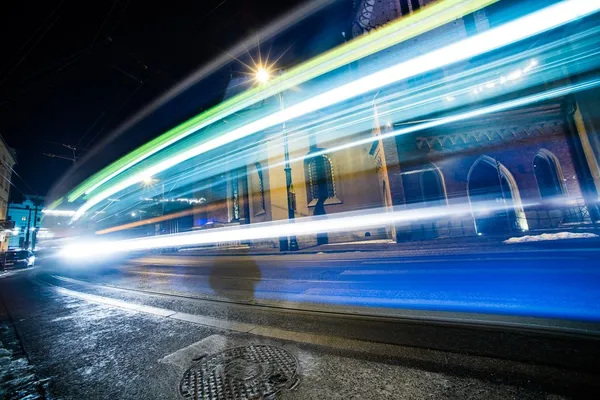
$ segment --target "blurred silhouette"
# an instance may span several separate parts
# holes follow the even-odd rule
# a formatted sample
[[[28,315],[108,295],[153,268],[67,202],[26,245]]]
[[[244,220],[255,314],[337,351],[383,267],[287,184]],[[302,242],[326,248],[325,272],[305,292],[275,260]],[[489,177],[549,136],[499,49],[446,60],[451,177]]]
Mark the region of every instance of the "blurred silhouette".
[[[262,276],[260,269],[252,256],[247,254],[225,257],[217,257],[213,259],[210,268],[209,285],[218,299],[248,302],[252,302],[254,299],[256,285],[260,282]],[[230,260],[231,257],[235,258]]]

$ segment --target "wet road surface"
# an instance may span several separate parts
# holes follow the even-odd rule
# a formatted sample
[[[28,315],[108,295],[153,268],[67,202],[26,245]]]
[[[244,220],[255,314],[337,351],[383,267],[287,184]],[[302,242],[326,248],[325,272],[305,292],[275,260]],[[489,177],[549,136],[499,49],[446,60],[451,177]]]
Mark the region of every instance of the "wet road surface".
[[[541,399],[580,395],[598,390],[599,348],[591,318],[565,323],[561,334],[523,330],[529,312],[551,308],[558,304],[580,316],[596,315],[593,287],[597,275],[587,255],[536,255],[538,261],[546,260],[548,268],[542,271],[533,257],[526,266],[511,257],[478,259],[479,277],[472,277],[465,270],[474,267],[473,261],[455,257],[453,261],[392,259],[314,255],[299,256],[294,259],[279,257],[199,257],[188,255],[150,257],[98,268],[51,268],[45,266],[0,278],[0,290],[7,320],[14,326],[36,378],[47,383],[50,398],[81,399],[180,398],[185,371],[208,355],[239,346],[264,345],[283,349],[297,360],[297,382],[282,386],[278,398],[303,399],[316,398],[424,398]],[[470,299],[464,309],[451,307],[450,311],[487,311],[487,307],[474,307],[487,294],[486,304],[510,300],[524,311],[503,321],[525,322],[513,328],[498,329],[482,320],[465,326],[459,313],[443,313],[445,321],[425,322],[419,317],[440,310],[440,301]],[[269,362],[252,365],[229,361],[222,367],[225,374],[273,374]],[[393,306],[404,311],[404,319],[347,315],[354,304],[378,308],[352,308],[359,314],[387,312],[392,299],[403,300]],[[436,307],[407,307],[423,298],[433,298],[425,292],[425,284],[436,291]],[[543,319],[536,319],[538,328],[557,323],[547,311]],[[491,276],[502,289],[486,293]],[[526,293],[527,285],[539,287],[535,293]],[[508,284],[517,276],[528,282]],[[293,311],[301,301],[306,311]],[[552,299],[539,297],[550,292],[556,293]],[[563,268],[567,265],[574,269],[570,275]],[[365,298],[382,301],[360,301]]]

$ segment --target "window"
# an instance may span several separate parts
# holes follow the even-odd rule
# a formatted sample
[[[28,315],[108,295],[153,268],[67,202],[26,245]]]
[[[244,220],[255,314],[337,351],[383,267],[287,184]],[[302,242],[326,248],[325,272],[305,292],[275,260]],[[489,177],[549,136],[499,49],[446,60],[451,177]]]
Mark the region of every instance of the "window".
[[[324,199],[335,198],[336,196],[335,180],[331,161],[327,156],[322,155],[315,158],[308,163],[309,183],[309,191],[310,201]]]
[[[565,193],[563,186],[562,174],[559,163],[554,155],[550,152],[543,149],[538,152],[534,158],[533,167],[541,198],[546,199],[554,197],[561,196]]]

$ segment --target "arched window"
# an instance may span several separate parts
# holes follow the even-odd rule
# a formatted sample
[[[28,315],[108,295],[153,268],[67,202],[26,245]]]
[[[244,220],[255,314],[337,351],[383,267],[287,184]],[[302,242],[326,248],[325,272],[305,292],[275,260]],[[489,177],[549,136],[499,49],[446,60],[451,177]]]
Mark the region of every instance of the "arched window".
[[[478,158],[470,170],[467,177],[467,191],[475,222],[477,233],[491,233],[513,229],[528,230],[527,219],[523,207],[518,187],[514,178],[507,168],[496,159],[484,155]]]
[[[335,180],[331,161],[326,155],[322,155],[316,157],[308,163],[309,185],[309,189],[310,201],[322,199],[335,198],[336,196]]]
[[[436,206],[445,204],[445,193],[443,183],[439,171],[434,167],[433,167],[421,173],[421,193],[423,202],[429,205]]]
[[[253,198],[253,211],[255,215],[263,214],[266,210],[265,205],[264,180],[262,167],[260,163],[256,162],[255,165],[256,172],[255,179]]]
[[[551,152],[543,149],[538,152],[534,158],[533,167],[541,198],[545,199],[564,195],[565,194],[561,169],[557,159]]]

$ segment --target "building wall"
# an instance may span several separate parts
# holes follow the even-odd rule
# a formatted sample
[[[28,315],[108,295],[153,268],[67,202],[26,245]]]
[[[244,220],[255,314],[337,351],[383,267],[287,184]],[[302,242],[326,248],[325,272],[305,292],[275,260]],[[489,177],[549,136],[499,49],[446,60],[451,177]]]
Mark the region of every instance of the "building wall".
[[[587,211],[580,183],[581,175],[576,169],[576,159],[564,111],[559,102],[545,107],[523,109],[504,113],[483,119],[400,137],[393,140],[375,142],[371,151],[376,160],[378,181],[382,195],[383,205],[388,206],[389,202],[397,208],[423,207],[421,171],[433,169],[443,184],[444,200],[447,205],[469,204],[468,187],[469,170],[483,157],[494,160],[502,174],[508,175],[514,188],[514,193],[523,204],[531,204],[525,212],[519,205],[516,212],[520,215],[518,227],[525,229],[550,229],[572,221],[584,222]],[[490,25],[485,11],[479,11],[380,53],[357,65],[359,69],[375,61],[384,63],[388,60],[409,58],[445,44],[438,39],[455,41],[488,29]],[[420,221],[401,226],[392,227],[391,233],[398,241],[477,234],[474,214],[461,217],[443,218],[432,221]],[[363,0],[358,4],[353,35],[365,34],[389,22],[396,16],[405,16],[431,1],[405,1]],[[533,167],[533,159],[542,150],[557,160],[569,206],[552,208],[541,204],[540,191]],[[385,108],[373,102],[373,135],[377,136],[388,128],[379,118],[379,113]],[[468,63],[464,62],[445,69],[444,75],[454,74],[466,68]],[[409,79],[397,89],[401,91],[416,83]],[[592,176],[597,169],[592,168]]]
[[[10,197],[12,170],[16,162],[16,159],[12,151],[0,136],[0,221],[6,221]],[[10,235],[8,224],[4,223],[0,233],[0,251],[5,251],[8,247],[8,243]]]
[[[323,208],[326,215],[372,208],[382,207],[382,200],[375,170],[375,160],[369,153],[371,145],[363,145],[344,150],[326,154],[332,166],[335,191],[335,197],[325,200]],[[352,136],[329,142],[320,142],[318,134],[310,138],[295,139],[290,150],[290,160],[299,160],[290,164],[296,205],[295,214],[297,218],[318,215],[316,201],[310,197],[310,178],[308,169],[314,152],[326,152],[327,148],[348,143],[357,138]],[[268,170],[268,203],[271,221],[288,219],[284,156],[283,151],[284,145],[282,135],[271,140],[267,150],[268,158],[263,165],[276,166]],[[385,229],[328,234],[329,243],[389,237]],[[298,238],[300,247],[312,246],[318,242],[315,234],[314,236]]]
[[[14,223],[15,227],[9,239],[9,248],[21,248],[27,243],[27,229],[29,226],[29,241],[31,242],[36,234],[35,231],[41,226],[42,212],[41,213],[42,208],[38,203],[37,210],[37,216],[36,213],[36,202],[28,199],[21,203],[10,203],[8,211],[8,216]]]
[[[522,229],[548,229],[574,222],[586,222],[583,195],[568,137],[569,133],[560,103],[516,110],[495,115],[466,123],[450,125],[430,131],[425,135],[411,135],[399,141],[399,157],[403,170],[404,197],[408,199],[419,199],[421,188],[419,180],[420,172],[432,168],[437,170],[443,183],[445,197],[449,205],[469,204],[469,172],[482,157],[489,157],[500,166],[514,179],[516,193],[524,207]],[[552,155],[556,160],[565,195],[550,204],[541,198],[540,189],[534,170],[534,159],[539,152]],[[461,218],[448,218],[425,222],[435,225],[437,235],[444,237],[476,234],[473,217],[468,215]],[[412,225],[403,237],[408,239],[422,238],[423,224],[419,222]]]

